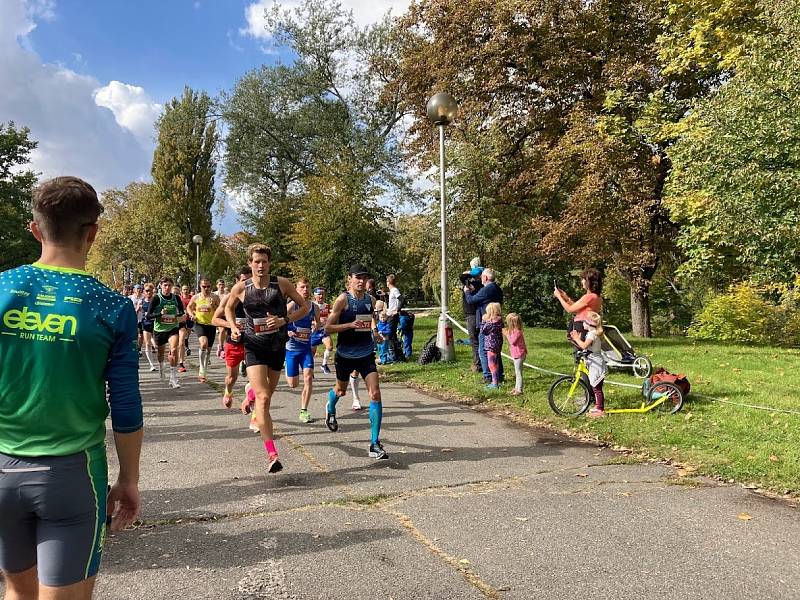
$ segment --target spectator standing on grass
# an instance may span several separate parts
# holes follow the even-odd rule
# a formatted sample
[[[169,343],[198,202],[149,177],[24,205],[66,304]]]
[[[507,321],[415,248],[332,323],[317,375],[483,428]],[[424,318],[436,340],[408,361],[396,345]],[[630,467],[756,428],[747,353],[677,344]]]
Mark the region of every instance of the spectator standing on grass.
[[[590,268],[583,271],[580,276],[581,280],[581,285],[585,293],[575,302],[564,291],[556,286],[554,294],[566,312],[570,313],[573,317],[568,328],[568,335],[575,329],[583,338],[587,330],[584,326],[590,312],[601,314],[603,306],[602,289],[603,280],[600,272],[594,268]]]
[[[470,292],[468,287],[464,286],[463,290],[467,303],[476,307],[476,322],[479,324],[483,322],[483,317],[489,304],[495,301],[502,306],[503,300],[503,294],[502,289],[495,283],[495,274],[493,270],[489,268],[485,268],[481,274],[481,282],[483,287],[474,294]],[[488,384],[492,382],[492,377],[489,368],[488,360],[485,347],[485,336],[479,332],[478,340],[480,361],[484,382]],[[502,358],[498,356],[498,362],[499,382],[503,383],[504,373]]]
[[[471,370],[474,372],[482,371],[479,349],[479,324],[476,320],[476,306],[466,301],[466,291],[462,291],[462,305],[469,337],[472,349],[472,359]],[[476,294],[483,286],[481,279],[482,269],[480,258],[476,257],[470,261],[470,269],[461,274],[459,278],[461,283],[464,288],[469,288],[470,294]]]
[[[502,329],[503,329],[501,306],[498,302],[491,302],[486,308],[481,323],[481,333],[484,337],[484,345],[487,355],[487,360],[491,376],[491,382],[486,385],[486,389],[497,389],[499,385],[499,370],[498,365],[502,351],[503,339]]]
[[[515,373],[515,387],[511,394],[515,396],[523,394],[523,378],[522,369],[523,363],[527,355],[527,349],[524,337],[523,326],[521,318],[518,313],[509,313],[506,318],[506,328],[502,331],[509,343],[510,354],[514,363]]]
[[[396,277],[394,274],[388,274],[386,281],[387,287],[389,288],[387,306],[387,315],[391,323],[390,330],[389,345],[390,357],[394,359],[395,350],[397,346],[397,330],[399,326],[400,311],[403,307],[403,298],[400,289],[395,285]]]

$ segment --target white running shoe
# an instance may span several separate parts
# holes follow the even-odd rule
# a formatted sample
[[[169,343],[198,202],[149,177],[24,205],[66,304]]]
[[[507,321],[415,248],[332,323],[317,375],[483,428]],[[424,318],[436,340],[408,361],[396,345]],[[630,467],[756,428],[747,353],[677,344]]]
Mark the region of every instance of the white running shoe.
[[[151,365],[149,370],[151,371],[149,372],[156,372],[158,370],[156,366]]]
[[[352,406],[352,410],[355,411],[359,411],[363,408],[358,398],[354,398],[353,401]]]

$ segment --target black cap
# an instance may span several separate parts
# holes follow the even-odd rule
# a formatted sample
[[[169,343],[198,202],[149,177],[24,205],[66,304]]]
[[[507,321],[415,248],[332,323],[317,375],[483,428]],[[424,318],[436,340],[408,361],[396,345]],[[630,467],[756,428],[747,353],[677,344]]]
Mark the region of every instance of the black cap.
[[[369,271],[366,267],[361,264],[354,264],[349,267],[348,274],[351,275],[368,275]]]

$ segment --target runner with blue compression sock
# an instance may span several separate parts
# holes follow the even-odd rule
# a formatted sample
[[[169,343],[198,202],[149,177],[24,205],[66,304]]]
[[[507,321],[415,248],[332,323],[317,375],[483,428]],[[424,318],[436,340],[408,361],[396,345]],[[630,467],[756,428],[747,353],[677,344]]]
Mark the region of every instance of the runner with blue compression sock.
[[[333,433],[339,429],[336,417],[336,405],[339,399],[346,394],[351,372],[357,371],[366,382],[370,400],[369,413],[371,429],[371,439],[368,453],[371,458],[380,459],[389,459],[380,441],[380,431],[382,419],[382,403],[375,357],[375,341],[382,341],[374,316],[375,299],[364,291],[368,273],[367,269],[361,265],[352,265],[348,272],[348,291],[337,297],[324,329],[330,334],[337,333],[337,344],[335,361],[336,383],[328,394],[326,425]]]

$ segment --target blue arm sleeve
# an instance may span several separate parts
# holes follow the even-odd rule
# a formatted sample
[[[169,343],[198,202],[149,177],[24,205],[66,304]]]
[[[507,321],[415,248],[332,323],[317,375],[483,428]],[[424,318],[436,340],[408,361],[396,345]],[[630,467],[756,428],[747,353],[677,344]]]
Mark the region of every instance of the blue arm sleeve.
[[[139,391],[136,316],[132,303],[127,302],[120,312],[115,330],[115,337],[106,371],[106,379],[108,383],[108,395],[113,431],[121,433],[129,433],[137,431],[143,427],[143,414],[141,396]]]

